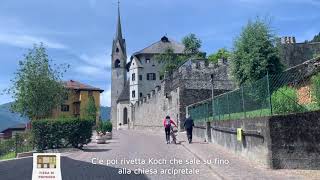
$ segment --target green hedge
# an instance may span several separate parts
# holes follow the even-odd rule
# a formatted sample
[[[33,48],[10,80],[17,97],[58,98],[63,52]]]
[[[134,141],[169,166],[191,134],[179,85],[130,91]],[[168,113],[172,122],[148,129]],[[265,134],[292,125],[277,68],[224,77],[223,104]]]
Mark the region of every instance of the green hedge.
[[[312,85],[311,86],[311,90],[313,98],[319,107],[320,105],[320,73],[319,73],[315,75],[311,78]]]
[[[38,150],[53,149],[58,148],[69,147],[82,148],[84,144],[88,144],[91,140],[92,132],[92,128],[95,123],[91,120],[84,120],[76,118],[71,118],[67,119],[56,119],[34,120],[32,123],[32,131],[35,145]]]

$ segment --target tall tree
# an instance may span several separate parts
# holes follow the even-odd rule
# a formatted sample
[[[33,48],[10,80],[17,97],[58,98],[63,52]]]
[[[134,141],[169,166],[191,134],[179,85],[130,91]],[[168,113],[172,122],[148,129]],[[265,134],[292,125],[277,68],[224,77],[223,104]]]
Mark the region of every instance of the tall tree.
[[[224,48],[221,49],[220,49],[215,53],[211,54],[207,57],[209,61],[214,62],[212,63],[217,63],[219,59],[223,59],[225,60],[229,58],[230,56],[230,52]]]
[[[233,53],[231,62],[232,72],[235,79],[238,83],[240,85],[247,82],[252,82],[257,80],[261,78],[268,73],[273,74],[281,71],[283,67],[280,61],[279,52],[276,46],[276,37],[272,32],[269,25],[267,22],[258,18],[254,21],[249,21],[247,25],[243,29],[239,37],[237,37],[234,43]]]
[[[10,88],[5,91],[13,96],[14,101],[15,100],[11,108],[14,112],[18,112],[23,116],[29,117],[31,119],[38,119],[45,118],[51,115],[53,109],[57,107],[64,101],[64,97],[67,92],[64,87],[61,80],[69,65],[50,65],[52,64],[48,57],[46,50],[42,43],[39,46],[35,45],[25,56],[23,61],[19,61],[19,67],[16,73],[15,72],[15,77],[11,80],[12,84]]]
[[[89,96],[88,102],[86,106],[85,112],[86,114],[85,113],[86,118],[88,118],[90,120],[96,121],[97,108],[95,102],[94,98],[93,96]]]
[[[186,36],[182,39],[182,43],[184,44],[185,48],[184,53],[188,55],[188,56],[195,57],[205,57],[204,53],[200,52],[200,50],[202,42],[199,38],[197,38],[195,34],[192,33]]]

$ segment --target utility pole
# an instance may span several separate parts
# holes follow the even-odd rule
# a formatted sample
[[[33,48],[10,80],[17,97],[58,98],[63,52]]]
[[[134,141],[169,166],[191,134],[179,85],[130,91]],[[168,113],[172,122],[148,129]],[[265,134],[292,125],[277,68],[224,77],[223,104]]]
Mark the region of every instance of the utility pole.
[[[215,114],[214,101],[214,95],[215,97],[214,90],[214,74],[211,74],[211,78],[212,92],[212,110],[213,120],[215,118]]]

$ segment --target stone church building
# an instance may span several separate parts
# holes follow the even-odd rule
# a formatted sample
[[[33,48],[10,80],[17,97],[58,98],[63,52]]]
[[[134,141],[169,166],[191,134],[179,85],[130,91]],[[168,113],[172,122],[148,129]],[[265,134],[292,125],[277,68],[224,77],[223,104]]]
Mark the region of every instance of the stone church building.
[[[116,32],[113,42],[112,49],[111,113],[111,121],[116,128],[144,127],[161,127],[161,119],[169,114],[181,126],[183,120],[186,114],[185,110],[187,106],[198,101],[207,99],[211,97],[212,89],[212,85],[209,83],[211,74],[216,73],[219,82],[227,82],[227,84],[221,85],[217,85],[216,94],[219,94],[233,88],[233,85],[229,83],[229,67],[226,62],[220,61],[218,65],[210,63],[204,59],[189,60],[183,65],[177,69],[175,73],[170,76],[162,77],[160,72],[164,64],[155,59],[155,55],[164,53],[168,48],[172,49],[175,54],[182,54],[184,51],[184,45],[171,39],[166,36],[161,37],[158,41],[132,54],[128,63],[127,61],[126,42],[122,34],[120,11],[118,7],[118,12]]]
[[[132,115],[131,108],[134,104],[145,96],[157,86],[159,86],[163,78],[160,74],[160,71],[162,67],[162,63],[154,59],[155,55],[163,53],[169,48],[173,49],[174,53],[182,54],[184,50],[184,46],[182,44],[175,41],[164,36],[158,41],[143,49],[132,54],[128,63],[127,64],[126,42],[122,35],[120,12],[118,7],[118,16],[116,32],[112,47],[112,70],[111,105],[111,120],[115,128],[118,127],[120,123],[124,126],[129,124]]]

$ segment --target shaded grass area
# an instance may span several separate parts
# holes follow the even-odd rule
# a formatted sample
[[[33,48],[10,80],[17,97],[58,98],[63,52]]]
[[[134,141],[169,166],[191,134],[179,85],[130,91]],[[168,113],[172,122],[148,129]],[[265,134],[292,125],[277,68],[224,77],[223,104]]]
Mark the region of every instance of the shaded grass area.
[[[6,154],[0,156],[0,160],[3,160],[12,159],[16,157],[15,152],[10,152]]]
[[[270,109],[266,108],[267,109],[262,109],[245,112],[239,112],[224,114],[217,115],[213,117],[213,116],[197,118],[194,118],[195,121],[201,121],[206,122],[204,121],[221,120],[229,120],[240,119],[249,118],[260,117],[271,116],[271,112]]]

